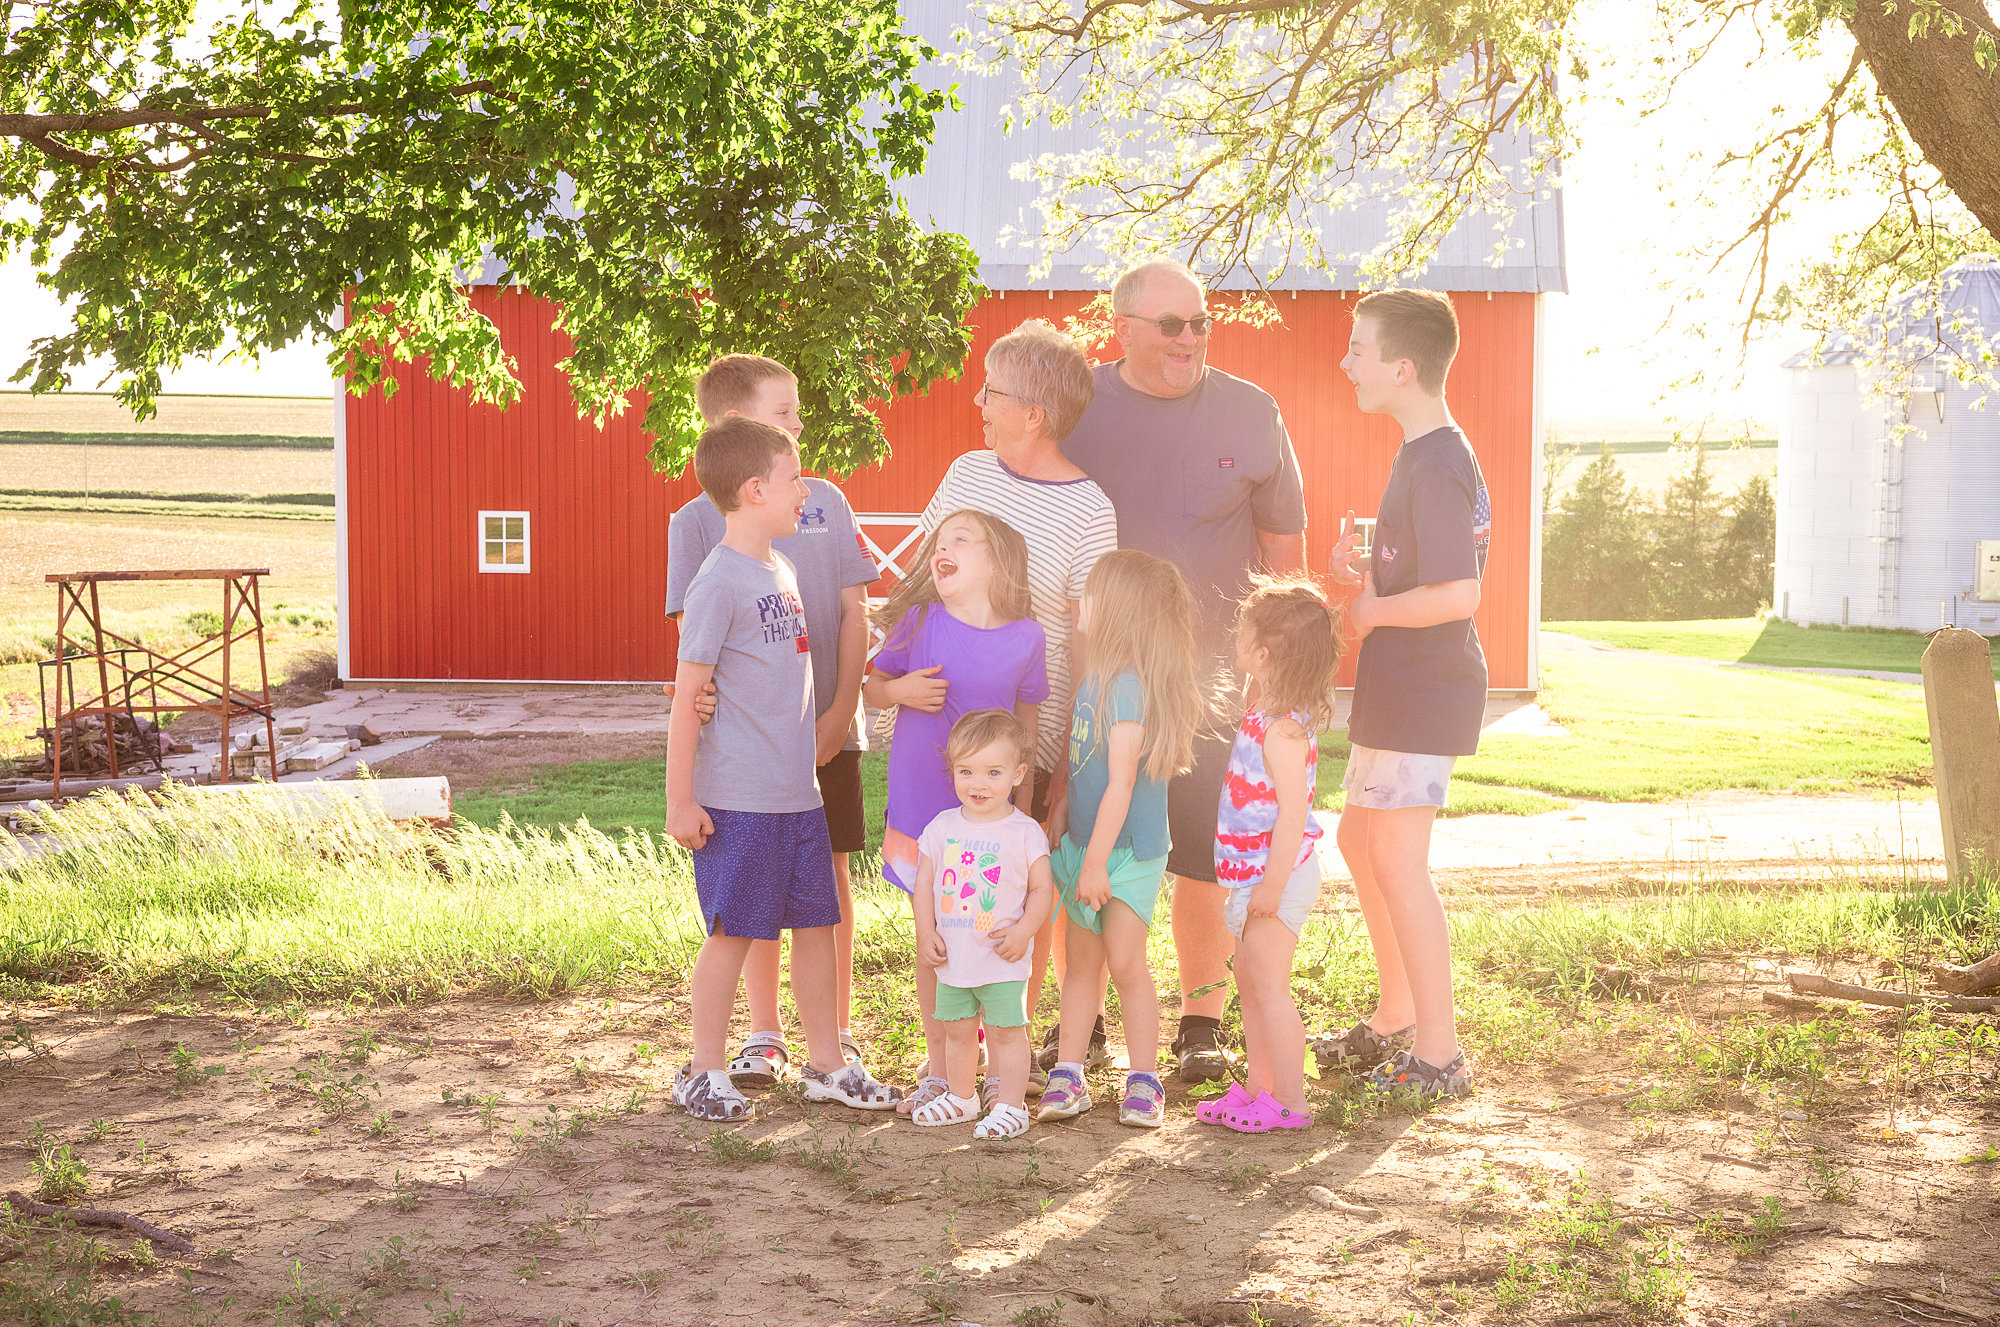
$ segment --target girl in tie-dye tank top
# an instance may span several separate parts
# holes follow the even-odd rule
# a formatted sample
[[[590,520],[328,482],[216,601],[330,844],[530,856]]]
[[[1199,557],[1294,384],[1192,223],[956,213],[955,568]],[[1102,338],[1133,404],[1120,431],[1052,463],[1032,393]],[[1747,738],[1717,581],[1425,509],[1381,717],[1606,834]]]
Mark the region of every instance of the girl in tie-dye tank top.
[[[1235,738],[1219,806],[1214,856],[1217,883],[1232,892],[1223,917],[1235,942],[1233,968],[1240,996],[1247,1051],[1246,1082],[1197,1110],[1198,1118],[1245,1133],[1304,1127],[1311,1122],[1304,1093],[1305,1032],[1289,986],[1298,936],[1315,904],[1321,883],[1315,847],[1324,830],[1309,815],[1316,785],[1317,733],[1330,725],[1341,650],[1338,614],[1309,579],[1260,578],[1238,612],[1237,663],[1252,682],[1255,700]]]

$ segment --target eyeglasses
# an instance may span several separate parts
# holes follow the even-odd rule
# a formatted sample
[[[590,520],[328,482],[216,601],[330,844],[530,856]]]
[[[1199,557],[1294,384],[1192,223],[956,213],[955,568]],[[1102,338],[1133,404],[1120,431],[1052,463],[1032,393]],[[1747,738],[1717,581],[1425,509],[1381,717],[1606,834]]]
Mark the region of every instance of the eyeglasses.
[[[1211,315],[1201,315],[1187,320],[1173,314],[1157,319],[1134,314],[1125,314],[1124,316],[1151,323],[1157,326],[1163,336],[1170,338],[1178,337],[1184,327],[1191,328],[1197,337],[1206,337],[1216,321]]]
[[[982,386],[975,398],[976,403],[982,407],[989,404],[989,398],[996,397],[1001,397],[1018,401],[1025,405],[1035,405],[1039,403],[1022,396],[993,388],[988,384]]]

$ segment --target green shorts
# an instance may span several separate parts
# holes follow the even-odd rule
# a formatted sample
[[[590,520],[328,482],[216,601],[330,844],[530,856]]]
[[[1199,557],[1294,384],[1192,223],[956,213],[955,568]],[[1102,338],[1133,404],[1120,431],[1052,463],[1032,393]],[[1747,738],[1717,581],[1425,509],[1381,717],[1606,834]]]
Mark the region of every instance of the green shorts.
[[[1129,848],[1114,848],[1107,866],[1113,899],[1126,903],[1150,929],[1168,859],[1166,855],[1147,860],[1137,860]],[[1066,916],[1095,933],[1102,933],[1100,911],[1083,904],[1076,897],[1076,884],[1085,856],[1084,851],[1066,833],[1051,856],[1051,870],[1057,885],[1059,899]]]
[[[942,1022],[954,1022],[981,1016],[986,1026],[997,1028],[1025,1026],[1028,1021],[1025,991],[1028,983],[1024,980],[991,983],[970,988],[952,986],[940,981],[936,987],[935,1017]]]

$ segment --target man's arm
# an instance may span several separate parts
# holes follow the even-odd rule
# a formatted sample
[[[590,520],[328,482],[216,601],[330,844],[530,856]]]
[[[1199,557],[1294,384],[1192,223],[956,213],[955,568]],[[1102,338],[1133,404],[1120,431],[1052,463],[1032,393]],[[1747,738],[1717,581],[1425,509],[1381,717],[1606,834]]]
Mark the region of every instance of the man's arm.
[[[1304,571],[1306,564],[1306,537],[1303,531],[1293,534],[1275,534],[1259,529],[1256,534],[1260,567],[1270,574],[1282,575]]]
[[[842,589],[842,607],[838,644],[836,685],[832,702],[816,721],[816,764],[824,765],[843,749],[857,708],[865,668],[868,640],[865,586],[857,585]]]

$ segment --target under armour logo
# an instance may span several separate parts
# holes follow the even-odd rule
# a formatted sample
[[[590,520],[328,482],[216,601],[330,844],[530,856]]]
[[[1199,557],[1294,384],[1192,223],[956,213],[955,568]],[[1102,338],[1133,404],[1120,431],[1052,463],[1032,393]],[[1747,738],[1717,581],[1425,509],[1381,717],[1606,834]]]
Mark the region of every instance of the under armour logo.
[[[802,528],[814,526],[825,527],[827,523],[825,509],[823,507],[806,509],[801,513],[799,524]]]

